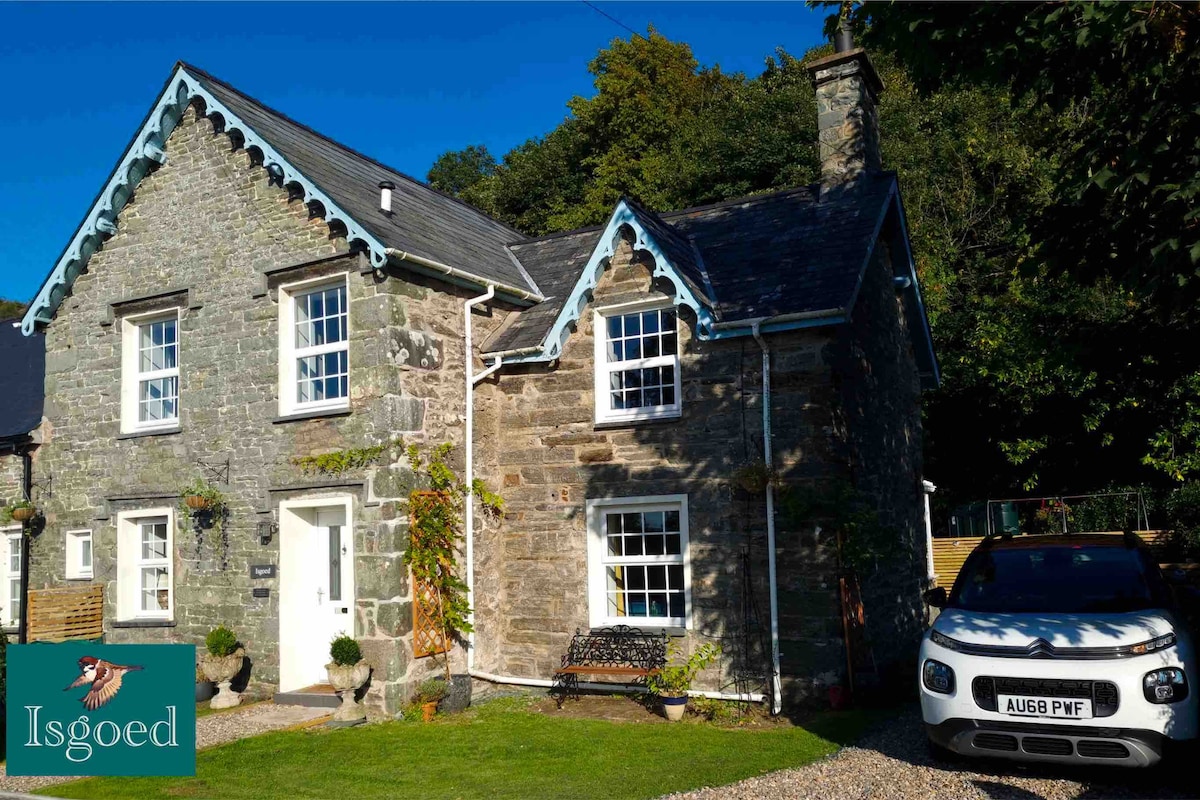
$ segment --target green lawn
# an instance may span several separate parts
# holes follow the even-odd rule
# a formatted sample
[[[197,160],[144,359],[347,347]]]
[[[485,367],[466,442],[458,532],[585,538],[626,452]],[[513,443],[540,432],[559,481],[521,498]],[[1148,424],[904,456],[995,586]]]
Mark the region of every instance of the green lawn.
[[[646,798],[707,785],[725,784],[768,771],[805,764],[823,757],[856,738],[873,716],[852,711],[814,717],[805,727],[770,726],[766,729],[729,729],[706,724],[637,724],[551,717],[524,710],[521,701],[496,700],[464,714],[427,724],[398,722],[336,730],[312,729],[265,735],[200,752],[196,778],[96,778],[48,787],[42,793],[67,798],[288,798],[443,798],[526,799],[549,797],[608,800]]]

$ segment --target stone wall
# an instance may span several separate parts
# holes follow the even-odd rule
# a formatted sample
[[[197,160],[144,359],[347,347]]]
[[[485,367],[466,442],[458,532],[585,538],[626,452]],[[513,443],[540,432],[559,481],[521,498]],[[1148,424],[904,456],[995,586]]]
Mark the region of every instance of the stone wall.
[[[594,421],[593,322],[589,307],[555,365],[507,368],[479,403],[479,421],[489,420],[496,477],[509,504],[504,528],[487,542],[487,558],[500,564],[496,603],[507,612],[480,619],[480,666],[507,674],[547,678],[553,674],[576,628],[588,628],[585,499],[682,493],[689,497],[694,630],[681,640],[687,649],[709,640],[723,645],[722,663],[702,677],[703,687],[762,691],[768,671],[769,630],[764,495],[751,495],[733,484],[730,476],[741,463],[762,458],[761,350],[750,337],[707,343],[693,339],[689,323],[680,325],[683,410],[681,418],[635,424],[597,425]],[[808,331],[771,335],[775,462],[790,482],[828,476],[837,446],[833,416],[836,398],[827,362],[830,332]],[[786,669],[835,670],[842,661],[836,618],[836,581],[829,582],[830,543],[783,532],[779,541]],[[593,307],[664,295],[651,289],[648,265],[633,256],[628,243],[622,244],[595,291]]]
[[[915,670],[917,649],[924,622],[924,606],[921,596],[926,580],[926,558],[921,479],[923,475],[920,383],[901,298],[892,284],[892,266],[887,245],[881,239],[866,274],[851,323],[845,330],[836,352],[836,370],[842,422],[848,434],[847,451],[854,488],[869,501],[877,516],[877,529],[871,533],[878,556],[858,566],[867,620],[866,637],[882,679],[906,686],[903,678]]]
[[[397,439],[431,443],[462,440],[462,300],[468,293],[398,271],[378,277],[362,269],[365,259],[349,252],[346,240],[294,200],[192,107],[167,142],[167,163],[145,178],[119,220],[119,230],[95,256],[47,330],[46,416],[53,422],[38,469],[53,476],[53,498],[46,503],[46,528],[33,545],[31,586],[62,585],[64,530],[93,529],[96,581],[106,584],[108,641],[174,641],[200,644],[209,628],[224,623],[235,629],[253,662],[249,691],[266,694],[278,682],[278,579],[251,580],[248,565],[278,563],[279,536],[262,546],[257,533],[258,523],[276,521],[280,499],[353,496],[357,606],[354,629],[375,669],[368,702],[374,714],[397,711],[408,684],[432,670],[428,659],[411,659],[411,591],[401,557],[407,542],[407,517],[402,504],[414,482],[403,460],[331,477],[300,474],[292,458]],[[277,285],[294,279],[349,272],[351,413],[296,421],[278,421]],[[196,477],[209,477],[228,462],[228,553],[210,535],[201,543],[182,520],[175,531],[175,625],[148,629],[116,627],[116,516],[119,511],[177,504],[179,488]],[[120,323],[113,324],[113,303],[157,292],[176,292],[180,299],[181,427],[175,434],[120,436]],[[268,599],[251,598],[252,587],[270,588]],[[493,322],[480,317],[481,338]]]

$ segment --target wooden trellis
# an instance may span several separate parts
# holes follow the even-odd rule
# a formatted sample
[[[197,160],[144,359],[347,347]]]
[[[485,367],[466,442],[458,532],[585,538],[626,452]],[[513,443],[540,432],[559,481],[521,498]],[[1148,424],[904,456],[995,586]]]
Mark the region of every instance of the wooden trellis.
[[[413,593],[413,655],[418,658],[447,652],[449,647],[443,631],[438,624],[437,604],[438,600],[436,590],[426,582],[414,580]]]

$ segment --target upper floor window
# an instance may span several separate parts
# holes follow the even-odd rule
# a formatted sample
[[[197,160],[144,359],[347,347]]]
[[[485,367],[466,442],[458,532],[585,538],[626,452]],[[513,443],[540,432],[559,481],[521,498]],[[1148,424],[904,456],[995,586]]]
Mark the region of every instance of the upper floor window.
[[[77,579],[91,579],[93,575],[92,530],[72,530],[65,533],[65,575],[68,580]]]
[[[680,366],[676,314],[673,308],[655,308],[622,313],[597,311],[595,316],[596,418],[597,422],[641,419],[679,415],[681,410]]]
[[[343,275],[336,283],[302,284],[291,287],[281,287],[280,301],[281,315],[280,338],[280,397],[281,413],[301,413],[305,411],[347,407],[349,402],[349,317],[347,281]]]
[[[126,433],[147,430],[178,427],[179,421],[180,401],[179,314],[175,308],[166,314],[157,314],[151,317],[128,318],[123,321],[122,348],[122,431]]]

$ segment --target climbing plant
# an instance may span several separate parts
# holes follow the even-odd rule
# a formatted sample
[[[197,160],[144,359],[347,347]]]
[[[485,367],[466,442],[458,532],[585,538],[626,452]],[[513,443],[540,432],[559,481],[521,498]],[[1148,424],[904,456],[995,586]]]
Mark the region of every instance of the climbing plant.
[[[475,480],[469,487],[446,461],[454,449],[450,443],[436,445],[424,456],[415,444],[407,447],[406,454],[414,474],[428,488],[413,490],[408,501],[410,519],[410,544],[404,556],[405,563],[412,572],[415,598],[423,613],[430,617],[443,645],[452,637],[460,638],[473,630],[469,619],[471,611],[467,596],[468,586],[458,575],[458,554],[463,535],[463,514],[467,503],[477,496],[486,516],[497,518],[503,510],[503,498],[489,490],[481,480]],[[450,674],[449,659],[445,656],[444,668],[448,679]],[[445,648],[430,648],[428,652],[445,652]]]
[[[350,448],[317,455],[293,457],[290,462],[307,475],[339,475],[351,470],[358,469],[379,463],[383,456],[389,449],[403,445],[402,439],[394,439],[375,445],[358,448]]]

